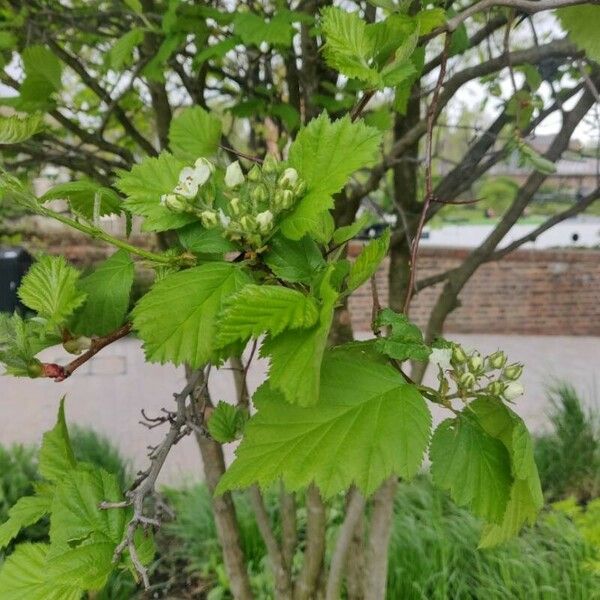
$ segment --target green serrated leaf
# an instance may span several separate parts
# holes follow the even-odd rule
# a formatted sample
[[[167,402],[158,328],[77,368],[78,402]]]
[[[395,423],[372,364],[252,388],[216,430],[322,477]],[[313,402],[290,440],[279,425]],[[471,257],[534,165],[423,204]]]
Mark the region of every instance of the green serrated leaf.
[[[335,230],[332,237],[333,244],[338,245],[342,244],[352,239],[368,225],[372,218],[370,214],[366,213],[353,223],[349,225],[341,227]]]
[[[353,264],[351,268],[348,280],[348,290],[352,291],[356,289],[371,278],[376,272],[381,262],[386,255],[389,247],[390,237],[390,230],[386,229],[384,233],[378,238],[365,245]]]
[[[270,248],[264,255],[264,261],[274,274],[279,278],[289,282],[310,283],[316,275],[325,268],[326,263],[317,245],[309,236],[305,236],[299,240],[290,240],[281,236],[275,236],[270,242]]]
[[[86,295],[78,289],[77,285],[80,274],[75,268],[68,264],[63,256],[46,256],[40,258],[29,270],[23,279],[18,291],[19,298],[29,308],[36,311],[38,315],[56,325],[62,325],[68,318],[85,301]]]
[[[76,465],[76,463],[70,441],[64,413],[64,396],[60,401],[56,424],[53,429],[47,432],[43,436],[39,457],[39,472],[46,479],[53,482],[58,482],[64,478]]]
[[[80,311],[76,314],[72,330],[75,333],[88,336],[94,335],[99,336],[105,335],[116,329],[123,324],[128,311],[131,291],[134,279],[134,265],[128,253],[123,250],[119,250],[103,263],[91,274],[81,279],[78,285],[79,289],[86,294],[87,298],[86,302]]]
[[[268,383],[260,387],[254,398],[258,411],[247,423],[242,443],[236,452],[237,458],[219,482],[217,493],[255,484],[265,488],[280,478],[289,491],[301,489],[314,482],[326,498],[355,485],[366,495],[373,493],[392,473],[409,479],[418,471],[429,440],[431,417],[425,402],[414,386],[406,384],[399,373],[358,346],[329,350],[324,357],[318,410],[288,405]]]
[[[217,346],[223,348],[237,341],[244,342],[251,338],[255,339],[265,333],[275,336],[289,329],[303,329],[313,327],[319,318],[319,308],[314,298],[292,289],[280,286],[262,285],[248,285],[226,302],[225,308],[219,316],[218,321]]]
[[[144,38],[144,30],[137,28],[133,28],[128,31],[117,40],[107,54],[107,58],[111,68],[117,71],[130,64],[133,58],[132,56],[134,48],[141,44]]]
[[[222,255],[228,252],[236,250],[236,246],[231,242],[223,237],[222,233],[218,230],[214,229],[206,229],[199,223],[192,223],[178,230],[179,241],[184,248],[189,251],[200,254],[217,254]]]
[[[186,108],[172,120],[169,131],[169,139],[171,148],[175,156],[184,160],[194,160],[200,157],[209,157],[215,154],[218,148],[221,136],[222,126],[220,119],[211,113],[198,106]]]
[[[238,438],[242,432],[247,419],[247,412],[225,402],[219,402],[210,416],[207,425],[210,434],[218,443],[226,443],[231,442]]]
[[[390,309],[384,309],[379,314],[376,321],[376,325],[381,328],[390,328],[384,337],[379,337],[375,342],[376,349],[383,354],[400,361],[409,360],[413,360],[426,361],[431,353],[431,349],[424,343],[422,332],[418,327],[409,321],[406,315],[396,313]]]
[[[33,544],[25,543],[19,545],[16,549],[5,561],[0,570],[0,588],[3,600],[81,600],[84,590],[67,579],[55,579],[47,568],[47,556],[50,546],[46,544]]]
[[[14,115],[8,116],[0,116],[0,144],[15,144],[26,140],[32,137],[44,129],[43,117],[43,113],[34,113],[34,114],[22,116]]]
[[[152,362],[171,362],[176,365],[187,363],[194,368],[198,368],[215,357],[216,317],[223,307],[226,299],[252,281],[238,264],[223,262],[214,262],[170,275],[156,284],[138,303],[133,312],[134,327],[143,341],[147,358]]]
[[[320,285],[320,297],[321,303],[318,323],[309,329],[289,330],[275,336],[268,336],[261,347],[261,356],[270,356],[269,383],[275,389],[281,391],[287,402],[304,406],[314,405],[318,402],[321,371],[321,364],[333,318],[334,308],[338,298],[338,293],[331,285],[330,281],[334,271],[331,266]]]
[[[268,20],[264,19],[257,15],[251,12],[238,12],[233,21],[235,34],[239,36],[245,45],[252,45],[259,46],[263,42],[276,46],[287,47],[291,45],[294,32],[292,22],[298,19],[290,18],[290,11],[285,11],[280,9],[276,13],[274,17]]]
[[[51,499],[46,496],[26,496],[20,498],[9,510],[9,519],[0,526],[0,549],[6,547],[18,534],[21,529],[30,526],[38,521],[50,512],[51,504]]]
[[[194,216],[186,213],[180,214],[174,213],[160,203],[161,196],[171,192],[178,182],[180,172],[186,163],[163,151],[158,157],[147,157],[128,172],[121,171],[115,186],[127,197],[124,206],[133,214],[145,217],[142,227],[143,231],[165,231],[171,229],[177,229],[198,219]]]
[[[21,55],[25,74],[25,78],[19,89],[20,94],[16,106],[20,110],[29,112],[47,109],[52,103],[51,96],[61,88],[62,66],[60,61],[46,46],[36,45],[25,47]]]
[[[333,207],[332,195],[341,190],[347,182],[349,176],[357,170],[369,166],[375,162],[381,141],[381,132],[360,122],[352,122],[348,116],[332,122],[327,114],[323,113],[300,131],[289,151],[289,165],[296,169],[307,185],[307,194],[281,222],[281,231],[288,238],[298,240],[318,226],[320,214]]]
[[[103,187],[90,180],[80,180],[57,185],[48,190],[40,199],[43,203],[50,200],[61,199],[68,200],[71,207],[72,211],[84,217],[89,221],[93,221],[95,211],[98,216],[117,214],[121,213],[121,200],[117,193],[112,189],[107,187]],[[95,206],[96,201],[99,204]]]
[[[440,424],[433,435],[430,449],[431,471],[435,484],[441,488],[449,491],[454,501],[461,506],[468,506],[474,514],[483,518],[490,523],[501,523],[508,504],[512,483],[510,457],[507,450],[501,442],[486,433],[476,421],[462,415],[455,419],[447,419]]]
[[[600,62],[600,39],[598,35],[598,24],[600,21],[600,6],[585,3],[581,5],[561,8],[555,11],[561,23],[568,33],[568,37],[572,40],[575,45],[584,51],[588,57],[597,62]]]

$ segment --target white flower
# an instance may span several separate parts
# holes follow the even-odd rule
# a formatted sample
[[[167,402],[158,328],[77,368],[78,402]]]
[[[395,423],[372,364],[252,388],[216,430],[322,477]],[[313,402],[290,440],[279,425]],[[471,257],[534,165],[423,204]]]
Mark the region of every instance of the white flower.
[[[298,180],[298,172],[293,168],[286,168],[283,173],[279,179],[278,183],[281,187],[290,189],[294,187]]]
[[[233,188],[241,185],[244,181],[244,175],[241,169],[239,162],[235,161],[228,166],[226,172],[224,182],[225,180],[225,185],[229,188]]]
[[[227,228],[229,226],[231,219],[224,213],[222,209],[219,209],[218,213],[219,217],[219,220],[223,228]]]
[[[524,393],[524,387],[520,383],[514,382],[510,382],[505,388],[503,393],[505,400],[512,400],[520,396]]]
[[[193,198],[198,194],[198,189],[208,181],[213,171],[213,165],[206,158],[200,158],[196,160],[194,167],[184,167],[179,175],[179,182],[174,191],[175,193],[183,196],[189,199]]]
[[[451,367],[452,348],[433,348],[429,358],[430,362],[440,368],[444,371],[449,370]]]
[[[273,215],[271,211],[267,210],[256,215],[256,220],[258,224],[260,229],[262,233],[269,231],[273,221]]]

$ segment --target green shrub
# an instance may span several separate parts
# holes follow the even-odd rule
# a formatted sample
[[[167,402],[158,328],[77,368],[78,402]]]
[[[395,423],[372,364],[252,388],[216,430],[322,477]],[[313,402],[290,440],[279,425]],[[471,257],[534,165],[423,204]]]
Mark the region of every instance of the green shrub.
[[[594,412],[586,410],[580,397],[573,387],[563,383],[550,390],[549,394],[552,405],[552,412],[550,418],[553,428],[551,432],[536,439],[535,454],[543,490],[548,500],[554,501],[574,496],[580,504],[600,496],[600,430],[597,416]]]

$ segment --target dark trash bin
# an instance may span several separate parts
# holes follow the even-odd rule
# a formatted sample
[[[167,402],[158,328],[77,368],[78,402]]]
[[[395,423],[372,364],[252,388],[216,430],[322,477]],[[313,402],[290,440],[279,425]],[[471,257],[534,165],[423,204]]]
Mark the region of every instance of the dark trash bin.
[[[31,255],[24,249],[20,247],[0,247],[0,312],[8,312],[12,313],[16,310],[21,307],[17,294],[17,290],[23,277],[33,262]]]

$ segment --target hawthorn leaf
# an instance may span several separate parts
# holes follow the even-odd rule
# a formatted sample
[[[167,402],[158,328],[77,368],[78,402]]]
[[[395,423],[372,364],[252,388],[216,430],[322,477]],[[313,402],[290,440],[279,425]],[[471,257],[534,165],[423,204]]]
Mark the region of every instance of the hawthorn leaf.
[[[378,351],[394,359],[401,361],[410,359],[422,361],[426,361],[431,353],[431,349],[424,343],[423,335],[419,327],[410,322],[406,316],[402,314],[398,314],[387,307],[378,314],[376,321],[376,326],[389,328],[389,331],[385,337],[379,337],[375,342],[375,346]]]
[[[247,412],[237,407],[222,401],[220,401],[210,416],[207,425],[208,430],[213,439],[220,443],[226,443],[231,442],[238,438],[243,431],[247,418]]]
[[[370,223],[372,216],[366,213],[349,225],[341,227],[335,230],[332,237],[333,244],[338,245],[342,244],[352,239],[366,227]]]
[[[29,270],[22,280],[18,293],[20,300],[29,308],[36,311],[38,315],[56,325],[62,325],[74,311],[85,302],[86,295],[77,286],[80,274],[73,266],[69,265],[63,256],[45,256],[41,257]]]
[[[588,57],[597,62],[600,62],[600,40],[598,34],[598,24],[600,21],[600,6],[586,3],[582,5],[576,6],[564,7],[557,10],[556,13],[562,25],[568,31],[568,36],[576,46],[584,51]]]
[[[270,356],[269,379],[271,386],[282,393],[287,402],[304,406],[312,406],[318,402],[321,371],[321,364],[333,318],[334,308],[339,295],[329,283],[334,270],[330,268],[320,285],[321,304],[317,324],[310,329],[288,330],[275,336],[268,336],[263,343],[260,352],[263,357]]]
[[[87,300],[81,310],[76,314],[73,332],[88,336],[94,335],[99,336],[105,335],[116,329],[123,324],[128,311],[131,291],[134,279],[134,265],[128,253],[123,250],[119,250],[104,262],[91,274],[81,279],[78,285],[79,289],[87,295]]]
[[[147,157],[140,163],[134,166],[129,172],[121,171],[115,185],[127,198],[123,204],[132,214],[145,217],[142,227],[143,231],[154,231],[158,232],[179,228],[198,219],[189,213],[174,213],[160,203],[161,196],[171,192],[178,182],[180,171],[187,164],[167,152],[163,152],[157,157]]]
[[[376,160],[382,136],[380,131],[359,121],[353,123],[348,115],[335,121],[331,121],[327,113],[323,113],[299,132],[289,151],[289,165],[296,169],[307,185],[307,193],[281,222],[281,231],[287,238],[298,240],[319,226],[319,215],[333,207],[332,195],[340,191],[345,185],[349,177],[357,170],[372,165]]]
[[[512,482],[509,452],[502,443],[485,432],[475,420],[463,414],[455,419],[447,419],[440,424],[433,435],[430,449],[431,471],[435,484],[442,489],[448,490],[453,500],[460,506],[468,506],[473,513],[491,523],[501,523],[508,504]]]
[[[312,327],[317,321],[319,317],[319,308],[315,299],[298,291],[280,286],[268,285],[248,285],[226,302],[225,308],[219,317],[218,322],[217,345],[222,348],[239,340],[244,342],[251,338],[255,339],[265,332],[275,336],[288,329],[302,329]]]
[[[236,452],[236,458],[219,483],[217,493],[258,484],[264,488],[281,479],[289,491],[302,489],[314,482],[326,499],[355,485],[366,495],[372,494],[386,478],[393,474],[407,478],[414,476],[420,467],[430,436],[431,416],[426,403],[414,386],[406,383],[397,371],[357,344],[327,351],[323,360],[319,405],[317,409],[286,404],[279,393],[267,382],[256,393],[254,399],[257,412],[246,424],[243,440]]]
[[[238,12],[233,21],[235,34],[239,36],[245,45],[252,45],[259,46],[263,42],[276,46],[287,47],[291,45],[294,32],[292,25],[293,21],[299,19],[293,12],[279,9],[271,19],[267,20],[251,12]]]
[[[386,255],[389,247],[390,237],[390,230],[386,229],[382,235],[363,247],[361,252],[352,265],[348,280],[348,290],[353,291],[372,277],[376,272],[381,262]]]
[[[21,55],[25,74],[25,78],[18,89],[20,94],[16,102],[16,108],[28,112],[48,109],[52,104],[52,95],[61,88],[62,70],[62,63],[47,47],[40,45],[26,46]]]
[[[222,233],[216,229],[206,229],[199,223],[191,223],[178,230],[179,241],[185,249],[198,254],[217,254],[222,255],[228,252],[235,250],[236,246],[231,242],[223,237]]]
[[[68,579],[63,578],[55,579],[47,568],[47,557],[50,546],[42,543],[33,544],[29,543],[18,544],[14,552],[8,556],[0,569],[0,588],[2,595],[2,600],[81,600],[84,590]]]
[[[264,261],[271,270],[277,277],[286,281],[309,284],[317,274],[325,268],[326,264],[317,245],[309,236],[305,236],[298,240],[291,240],[281,236],[274,236],[270,243],[270,248],[264,255]]]
[[[95,210],[98,216],[103,216],[120,213],[122,202],[119,196],[113,189],[106,187],[102,187],[90,180],[82,179],[84,180],[74,181],[56,185],[46,192],[40,199],[43,202],[58,199],[63,199],[68,200],[72,211],[82,216],[89,221],[93,221],[95,216]],[[96,210],[95,206],[95,202],[99,202]]]
[[[39,496],[28,496],[22,497],[8,510],[9,519],[0,526],[0,549],[6,547],[18,534],[21,529],[33,524],[50,512],[51,503],[49,497],[41,495]]]
[[[27,140],[43,130],[44,126],[43,119],[43,113],[33,113],[33,114],[21,116],[16,115],[6,116],[0,116],[0,144],[15,144]]]
[[[144,31],[139,28],[134,28],[129,30],[116,41],[106,55],[111,68],[117,71],[123,69],[124,66],[131,64],[133,56],[133,51],[137,46],[141,44],[144,38]]]
[[[194,161],[199,157],[207,157],[215,154],[219,145],[222,129],[221,120],[213,114],[198,106],[186,108],[172,120],[169,131],[169,140],[171,149],[176,157],[189,161]]]
[[[43,434],[41,449],[39,455],[39,472],[46,479],[53,482],[58,482],[64,478],[76,465],[75,458],[73,452],[65,419],[64,404],[64,396],[60,401],[57,418],[57,421],[53,429]]]
[[[171,362],[177,365],[188,363],[195,369],[215,358],[216,316],[223,308],[225,300],[252,281],[239,264],[225,262],[213,262],[169,275],[154,285],[151,289],[137,304],[132,313],[134,326],[143,341],[147,359],[152,362]]]

